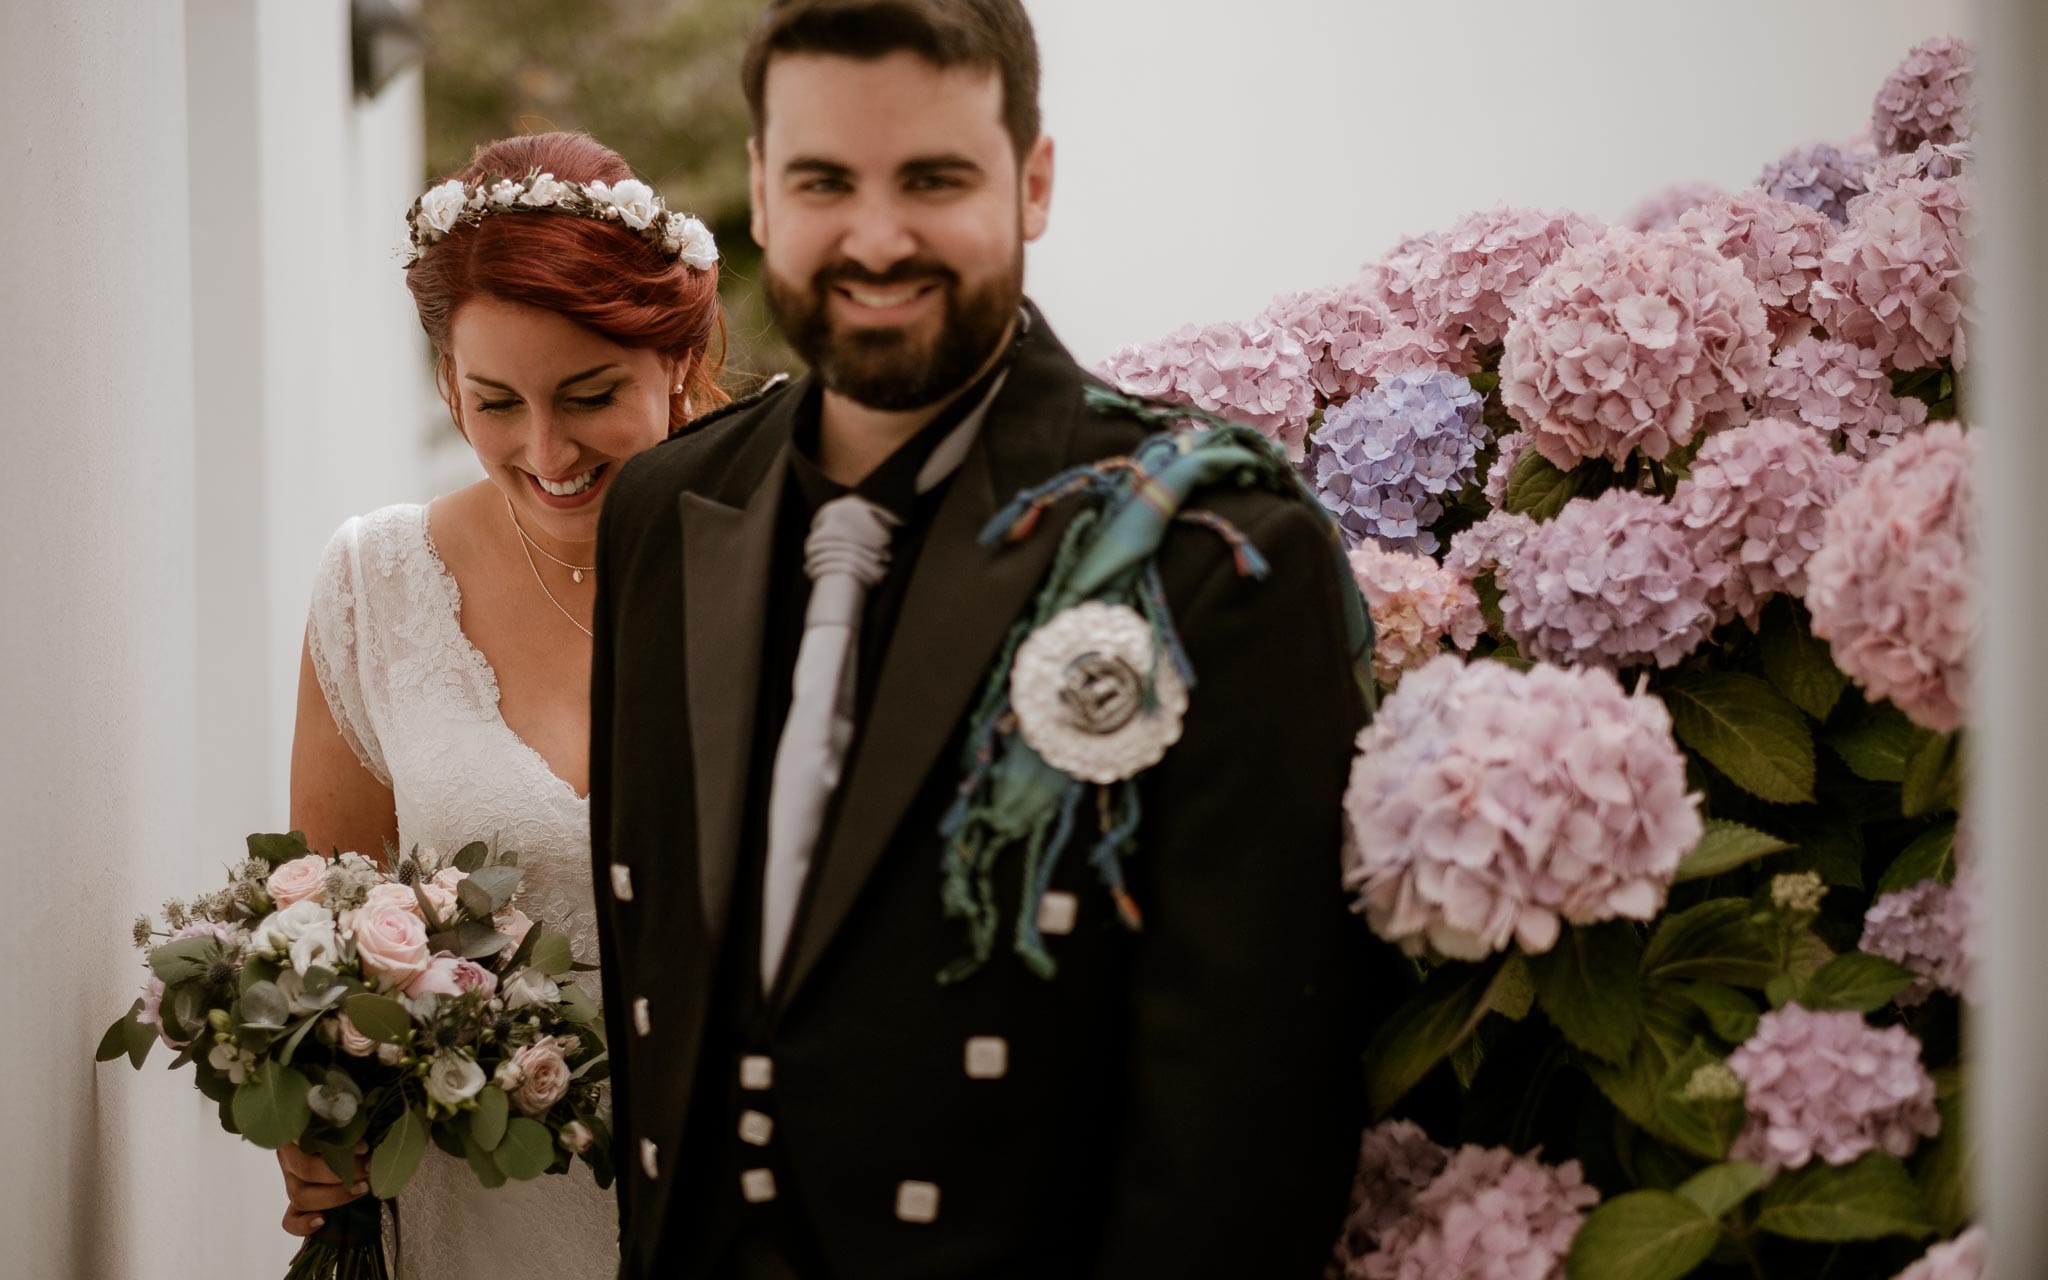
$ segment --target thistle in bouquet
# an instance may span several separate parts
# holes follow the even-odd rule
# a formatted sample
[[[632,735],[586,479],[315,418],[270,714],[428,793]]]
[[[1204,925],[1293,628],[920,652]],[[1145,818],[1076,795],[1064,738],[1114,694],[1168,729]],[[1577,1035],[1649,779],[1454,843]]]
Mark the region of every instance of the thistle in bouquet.
[[[418,850],[380,865],[356,853],[321,856],[293,834],[250,836],[248,857],[230,869],[227,886],[194,901],[166,903],[161,931],[148,916],[134,925],[150,971],[143,994],[108,1030],[98,1050],[102,1062],[125,1054],[139,1070],[157,1040],[177,1052],[172,1068],[191,1066],[198,1089],[219,1105],[222,1128],[268,1150],[294,1143],[350,1182],[359,1146],[369,1151],[369,1196],[333,1212],[293,1259],[286,1280],[389,1276],[383,1245],[383,1208],[407,1186],[431,1144],[467,1163],[486,1188],[563,1171],[582,1157],[603,1186],[612,1179],[601,1085],[608,1073],[599,1005],[572,980],[580,970],[565,935],[527,918],[517,906],[521,875],[516,856],[475,843],[450,856]]]

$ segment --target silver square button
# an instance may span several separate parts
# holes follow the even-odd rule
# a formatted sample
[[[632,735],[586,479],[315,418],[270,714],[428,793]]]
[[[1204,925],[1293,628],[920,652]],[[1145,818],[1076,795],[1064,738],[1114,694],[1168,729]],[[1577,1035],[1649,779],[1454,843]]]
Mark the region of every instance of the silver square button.
[[[641,1165],[647,1178],[653,1180],[659,1178],[658,1147],[652,1140],[643,1138],[640,1144]]]
[[[1007,1074],[1008,1048],[1006,1039],[995,1036],[977,1036],[966,1040],[965,1071],[968,1078],[982,1080],[1000,1079]]]
[[[750,1109],[742,1113],[739,1122],[738,1133],[742,1141],[754,1146],[767,1146],[772,1137],[774,1124],[771,1117],[761,1112]]]
[[[913,1180],[899,1183],[894,1213],[903,1222],[924,1224],[934,1222],[938,1215],[939,1189],[934,1183]]]
[[[634,894],[630,866],[615,862],[610,865],[610,875],[612,888],[615,898],[623,903],[633,901]]]
[[[757,1168],[744,1171],[741,1176],[741,1187],[744,1199],[749,1203],[758,1204],[774,1200],[777,1194],[776,1183],[772,1170],[765,1168]]]
[[[754,1091],[764,1091],[772,1088],[773,1076],[773,1063],[771,1058],[763,1055],[747,1055],[742,1057],[740,1065],[740,1082],[743,1089]]]
[[[645,1036],[651,1033],[651,1017],[649,1000],[643,996],[634,1000],[632,1008],[633,1021],[637,1034]]]
[[[1041,935],[1067,935],[1073,931],[1078,915],[1078,900],[1074,894],[1061,891],[1048,891],[1040,899],[1036,922]]]

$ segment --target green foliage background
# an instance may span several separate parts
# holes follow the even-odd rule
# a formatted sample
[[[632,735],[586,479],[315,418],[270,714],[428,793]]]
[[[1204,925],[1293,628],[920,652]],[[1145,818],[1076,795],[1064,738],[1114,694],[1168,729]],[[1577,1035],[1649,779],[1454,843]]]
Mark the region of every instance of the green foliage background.
[[[741,394],[766,376],[798,366],[768,319],[759,288],[761,257],[749,234],[746,150],[749,123],[738,76],[742,50],[761,0],[445,0],[423,0],[419,19],[425,43],[426,180],[438,179],[462,167],[477,144],[508,135],[560,129],[585,131],[614,149],[677,210],[695,213],[714,230],[721,253],[721,291],[728,313],[727,387]]]

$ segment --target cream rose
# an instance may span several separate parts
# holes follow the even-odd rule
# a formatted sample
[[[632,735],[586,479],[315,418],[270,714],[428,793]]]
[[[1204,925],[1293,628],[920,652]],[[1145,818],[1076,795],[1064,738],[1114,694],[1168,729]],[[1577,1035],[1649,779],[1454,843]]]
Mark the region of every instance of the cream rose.
[[[699,270],[705,270],[716,264],[719,257],[714,238],[710,230],[697,218],[682,214],[670,214],[665,224],[664,243],[669,252],[675,253],[684,264]]]
[[[566,190],[566,185],[554,178],[552,174],[543,173],[534,180],[531,186],[521,198],[521,203],[531,207],[548,207],[558,203]]]
[[[472,1059],[459,1053],[447,1052],[437,1056],[428,1070],[426,1088],[430,1098],[445,1107],[453,1108],[475,1096],[484,1086],[487,1078],[481,1067]]]
[[[658,197],[648,185],[636,179],[629,178],[616,184],[592,183],[586,188],[594,198],[617,209],[621,221],[634,230],[645,230],[661,212]]]
[[[388,903],[369,903],[357,913],[354,923],[354,935],[359,958],[365,971],[387,988],[406,986],[425,970],[430,960],[425,926],[417,914]]]
[[[511,1060],[520,1074],[520,1082],[510,1100],[522,1114],[532,1117],[542,1116],[566,1095],[570,1082],[570,1069],[553,1037],[545,1037],[522,1049]]]
[[[520,970],[505,986],[503,993],[507,1009],[514,1010],[537,1005],[550,1005],[560,1001],[560,990],[555,982],[539,970],[530,966]]]
[[[282,909],[304,900],[319,901],[322,897],[326,875],[330,865],[327,859],[317,854],[310,854],[282,864],[275,868],[265,882],[266,892],[276,907]]]
[[[464,185],[459,179],[451,179],[424,192],[420,200],[419,221],[438,234],[445,234],[452,228],[467,202],[467,196]]]

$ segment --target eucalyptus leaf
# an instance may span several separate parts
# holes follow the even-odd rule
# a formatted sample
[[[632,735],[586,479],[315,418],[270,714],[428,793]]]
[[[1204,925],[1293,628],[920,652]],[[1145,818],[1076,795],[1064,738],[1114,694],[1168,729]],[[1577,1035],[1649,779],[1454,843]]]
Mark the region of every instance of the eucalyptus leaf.
[[[312,852],[302,832],[294,831],[283,834],[250,834],[246,841],[248,852],[251,858],[260,859],[273,867],[306,856]]]
[[[311,1116],[308,1098],[310,1083],[304,1075],[274,1060],[260,1060],[233,1095],[232,1109],[238,1130],[243,1138],[260,1148],[275,1149],[295,1141],[304,1129]]]
[[[569,938],[560,932],[549,930],[544,933],[535,944],[530,957],[530,965],[550,977],[558,977],[569,972],[574,961]]]
[[[510,937],[498,931],[487,917],[483,919],[467,921],[429,937],[429,947],[435,951],[447,951],[467,959],[480,960],[497,955],[511,943]]]
[[[490,893],[475,883],[474,878],[466,878],[457,883],[457,902],[475,920],[488,920],[494,912]]]
[[[1850,1165],[1838,1167],[1817,1160],[1799,1169],[1783,1171],[1764,1193],[1755,1224],[1761,1229],[1788,1238],[1829,1243],[1874,1239],[1897,1235],[1919,1240],[1933,1234],[1936,1225],[1920,1191],[1898,1160],[1883,1153],[1870,1153]]]
[[[1719,875],[1768,855],[1792,849],[1793,845],[1768,833],[1737,822],[1711,818],[1706,820],[1701,842],[1681,861],[1674,880],[1680,882]]]
[[[280,1062],[289,1065],[308,1034],[312,1031],[323,1015],[318,1011],[303,1018],[277,1048],[275,1055]]]
[[[370,1166],[371,1193],[380,1199],[395,1199],[412,1178],[426,1149],[429,1125],[423,1111],[416,1107],[407,1107],[373,1150]]]
[[[290,1003],[284,992],[274,982],[257,982],[243,990],[239,1001],[240,1025],[245,1028],[281,1030],[288,1024],[290,1016]]]
[[[110,1024],[98,1044],[95,1054],[95,1062],[110,1061],[128,1054],[127,1026],[136,1022],[142,1007],[142,1000],[138,997],[127,1011]]]
[[[226,953],[217,937],[207,935],[181,939],[163,944],[151,950],[148,960],[152,970],[167,987],[204,978],[214,964],[226,961]]]
[[[479,1146],[473,1139],[465,1146],[464,1157],[485,1189],[495,1189],[504,1185],[508,1180],[505,1174],[499,1167],[491,1152]]]
[[[456,853],[451,864],[459,871],[472,874],[485,865],[488,855],[488,847],[484,842],[478,841],[466,845]]]
[[[1570,1280],[1681,1280],[1707,1259],[1722,1234],[1716,1220],[1689,1199],[1668,1191],[1638,1190],[1619,1195],[1593,1210],[1572,1240],[1566,1270]]]
[[[361,993],[349,997],[344,1003],[344,1010],[350,1022],[359,1033],[377,1042],[404,1045],[411,1033],[411,1019],[403,1005],[390,997],[369,993]]]
[[[1549,952],[1529,959],[1538,1002],[1555,1027],[1576,1047],[1616,1064],[1627,1059],[1643,1009],[1638,976],[1643,947],[1632,924],[1617,921],[1595,926],[1567,927]]]
[[[514,1117],[508,1122],[504,1136],[491,1155],[508,1178],[521,1181],[540,1176],[554,1160],[555,1142],[547,1127],[534,1120],[522,1116]]]
[[[1662,690],[1678,739],[1739,786],[1759,798],[1774,803],[1801,803],[1813,801],[1816,769],[1812,731],[1804,714],[1759,678],[1734,672],[1718,671],[1686,676]]]
[[[308,1105],[313,1114],[327,1124],[339,1128],[346,1127],[354,1120],[362,1100],[361,1091],[344,1071],[330,1069],[324,1081],[311,1089],[307,1096]]]
[[[1696,1205],[1711,1218],[1719,1220],[1770,1181],[1770,1172],[1761,1165],[1742,1161],[1732,1161],[1712,1165],[1690,1178],[1676,1190],[1678,1194]]]
[[[485,1152],[494,1151],[504,1136],[509,1114],[508,1108],[509,1100],[505,1092],[493,1083],[485,1087],[478,1093],[475,1111],[472,1115],[469,1135],[473,1145]]]
[[[522,875],[517,867],[500,865],[483,868],[472,874],[464,883],[472,884],[488,895],[491,906],[485,915],[490,915],[503,910],[511,903],[520,886]]]

